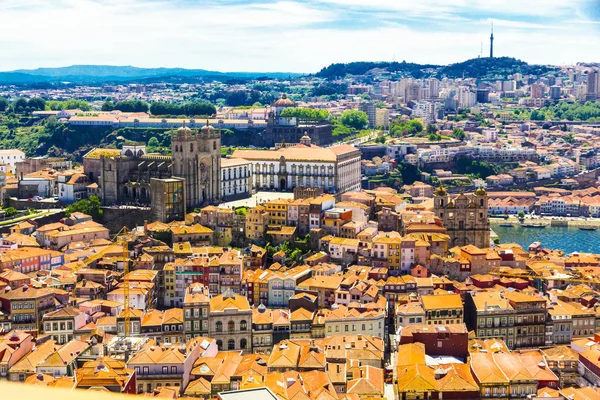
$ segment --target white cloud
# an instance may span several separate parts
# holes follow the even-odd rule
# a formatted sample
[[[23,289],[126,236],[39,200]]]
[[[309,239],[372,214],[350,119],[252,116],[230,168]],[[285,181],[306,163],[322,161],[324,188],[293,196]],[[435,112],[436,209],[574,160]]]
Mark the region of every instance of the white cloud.
[[[138,0],[0,0],[0,25],[4,31],[0,38],[0,70],[83,64],[98,64],[200,68],[227,71],[272,71],[313,72],[332,62],[393,59],[441,64],[460,61],[478,56],[482,39],[487,48],[488,19],[466,20],[451,9],[456,5],[484,7],[481,1],[463,0],[424,0],[410,3],[424,12],[428,5],[438,7],[432,17],[446,19],[447,30],[427,30],[428,18],[424,18],[418,29],[400,25],[385,18],[387,6],[411,8],[405,0],[371,0],[375,9],[369,16],[379,24],[362,24],[360,28],[340,27],[337,19],[347,16],[347,8],[360,5],[364,0],[326,0],[346,4],[337,8],[317,3],[302,3],[295,1],[255,2],[250,5],[217,3],[205,4],[176,2],[164,0],[150,2]],[[563,24],[560,30],[533,22],[498,19],[495,23],[495,54],[513,56],[535,63],[558,63],[580,61],[590,56],[589,49],[600,48],[599,35],[589,35],[583,40],[586,25]],[[491,0],[489,7],[499,7],[497,0]],[[534,5],[543,0],[533,0]]]

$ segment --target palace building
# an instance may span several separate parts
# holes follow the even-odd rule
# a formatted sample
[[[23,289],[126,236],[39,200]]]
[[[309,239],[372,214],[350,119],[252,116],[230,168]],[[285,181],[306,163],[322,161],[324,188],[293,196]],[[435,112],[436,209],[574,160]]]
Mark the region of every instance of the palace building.
[[[324,148],[311,144],[311,138],[306,135],[300,139],[300,144],[284,147],[274,150],[236,150],[231,157],[250,161],[252,165],[252,186],[258,190],[265,189],[284,191],[292,190],[298,187],[320,187],[330,193],[341,193],[360,190],[360,184],[361,174],[360,169],[361,151],[355,147],[348,145],[341,145]]]
[[[296,107],[296,104],[284,94],[281,98],[271,104],[271,109],[268,115],[267,124],[263,137],[265,146],[274,146],[278,143],[298,143],[302,136],[308,135],[314,144],[322,146],[333,142],[333,125],[327,121],[301,121],[293,117],[282,117],[281,113],[285,108],[292,107]]]

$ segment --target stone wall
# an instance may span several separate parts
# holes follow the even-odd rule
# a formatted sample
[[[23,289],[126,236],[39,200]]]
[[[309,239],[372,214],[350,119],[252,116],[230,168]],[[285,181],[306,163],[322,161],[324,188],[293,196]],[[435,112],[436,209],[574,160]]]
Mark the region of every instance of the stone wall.
[[[103,217],[100,222],[113,233],[118,233],[125,225],[128,229],[132,229],[138,226],[143,226],[145,221],[152,221],[152,212],[150,208],[143,208],[135,207],[127,208],[103,207]]]

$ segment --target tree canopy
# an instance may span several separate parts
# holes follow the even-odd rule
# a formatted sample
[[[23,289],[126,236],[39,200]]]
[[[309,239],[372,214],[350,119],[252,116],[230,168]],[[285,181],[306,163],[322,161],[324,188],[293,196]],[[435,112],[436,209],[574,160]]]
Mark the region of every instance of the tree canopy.
[[[326,110],[307,108],[289,107],[282,110],[280,115],[283,117],[294,117],[300,120],[305,121],[321,121],[326,120],[329,116],[329,112]]]
[[[68,206],[65,211],[65,215],[69,216],[75,212],[81,212],[88,215],[92,216],[93,220],[98,222],[102,218],[103,214],[103,210],[101,208],[101,203],[98,196],[92,196],[88,199],[80,200]]]
[[[176,104],[163,102],[153,102],[150,106],[150,112],[154,115],[174,115],[197,116],[212,116],[216,114],[216,109],[213,104],[206,102],[192,102],[180,104]]]
[[[461,141],[465,139],[466,135],[464,131],[460,128],[454,128],[452,133],[451,136],[456,139],[461,140]]]
[[[89,104],[87,101],[75,99],[70,99],[63,101],[52,100],[46,102],[46,109],[51,110],[57,111],[64,110],[70,110],[79,109],[83,111],[88,111],[91,109]]]
[[[413,136],[423,132],[424,127],[420,120],[415,119],[405,122],[398,119],[392,122],[390,129],[390,134],[392,137]]]
[[[339,119],[340,123],[349,128],[352,128],[358,130],[366,128],[368,126],[369,120],[367,115],[365,112],[356,110],[347,110],[342,113]]]
[[[148,112],[149,108],[147,103],[138,99],[129,99],[131,100],[126,100],[115,103],[111,101],[106,101],[102,106],[102,111],[107,111],[118,110],[124,112]]]

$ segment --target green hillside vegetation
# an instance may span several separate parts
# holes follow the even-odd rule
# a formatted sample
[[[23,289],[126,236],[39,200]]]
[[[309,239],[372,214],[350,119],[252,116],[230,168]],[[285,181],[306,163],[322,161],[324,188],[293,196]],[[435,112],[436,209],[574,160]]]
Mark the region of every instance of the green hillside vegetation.
[[[340,63],[335,63],[321,69],[316,75],[318,77],[330,79],[341,78],[347,75],[364,75],[369,71],[376,68],[385,69],[390,72],[397,72],[416,78],[422,77],[426,74],[422,70],[430,68],[438,68],[439,66],[427,64],[408,63],[403,61],[401,62],[362,62]]]
[[[468,60],[443,67],[438,71],[438,76],[443,77],[456,78],[460,78],[464,76],[479,79],[489,79],[499,77],[506,77],[509,75],[517,73],[541,75],[554,69],[553,68],[539,65],[530,65],[523,61],[509,57],[497,57],[493,58],[485,57]]]
[[[589,101],[583,104],[570,102],[560,102],[530,111],[524,108],[517,108],[512,111],[513,115],[516,119],[523,120],[543,121],[548,120],[588,121],[595,122],[600,121],[600,101]]]
[[[509,75],[516,73],[533,74],[537,75],[546,73],[555,69],[551,67],[539,65],[530,65],[523,61],[509,57],[497,57],[493,58],[483,57],[468,60],[458,63],[443,66],[402,62],[363,62],[339,63],[332,64],[320,70],[315,76],[323,78],[330,79],[342,78],[348,75],[364,75],[374,69],[384,69],[391,73],[398,73],[403,76],[416,78],[433,77],[440,77],[459,78],[465,76],[480,79],[505,78]]]

